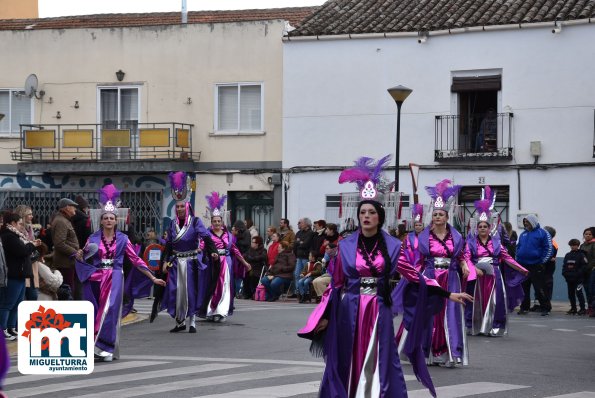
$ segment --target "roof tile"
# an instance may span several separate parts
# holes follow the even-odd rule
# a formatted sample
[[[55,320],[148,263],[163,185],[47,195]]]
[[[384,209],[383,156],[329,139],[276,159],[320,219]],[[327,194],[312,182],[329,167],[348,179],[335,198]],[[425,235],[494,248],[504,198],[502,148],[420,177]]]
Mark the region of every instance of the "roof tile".
[[[59,17],[54,18],[20,19],[0,20],[0,30],[21,30],[95,28],[107,28],[164,25],[181,25],[181,12],[164,12],[159,13],[113,14],[105,14]],[[299,26],[300,22],[313,13],[319,7],[297,7],[289,8],[214,11],[188,11],[188,24],[213,23],[222,23],[280,19],[286,20],[293,26]]]
[[[370,33],[413,32],[441,30],[481,26],[563,21],[595,17],[595,0],[329,0],[303,21],[296,30],[291,31],[288,36],[310,36]]]

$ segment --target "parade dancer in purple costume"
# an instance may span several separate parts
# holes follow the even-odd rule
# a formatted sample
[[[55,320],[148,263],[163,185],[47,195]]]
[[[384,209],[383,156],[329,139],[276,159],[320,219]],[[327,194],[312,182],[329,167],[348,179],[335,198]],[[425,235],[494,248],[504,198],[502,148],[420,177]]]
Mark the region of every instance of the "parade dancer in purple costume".
[[[76,260],[76,270],[83,287],[83,298],[93,303],[95,316],[95,356],[107,362],[119,358],[120,322],[121,318],[127,315],[127,310],[123,309],[124,279],[123,266],[124,256],[128,257],[134,267],[155,284],[163,286],[165,282],[159,279],[155,278],[144,262],[136,254],[133,246],[125,234],[116,230],[118,209],[117,202],[120,193],[113,184],[108,184],[100,190],[101,211],[100,216],[100,230],[92,234],[88,239],[85,249],[87,253],[85,260],[79,255]]]
[[[195,216],[189,201],[189,178],[185,172],[173,172],[168,174],[172,196],[176,200],[175,209],[176,214],[170,225],[165,246],[164,259],[166,259],[164,266],[165,270],[168,274],[167,283],[160,307],[167,310],[177,324],[169,332],[174,333],[186,330],[186,319],[189,319],[189,333],[196,333],[196,316],[202,303],[201,298],[205,295],[199,290],[208,288],[203,284],[199,284],[199,272],[206,269],[206,264],[202,261],[204,249],[215,260],[219,258],[208,231],[200,219]]]
[[[424,266],[423,275],[429,278],[437,280],[443,289],[453,292],[459,292],[464,291],[464,282],[475,279],[475,269],[471,264],[465,242],[461,234],[448,223],[448,212],[461,186],[451,186],[451,181],[445,178],[434,187],[425,187],[432,200],[432,223],[419,234],[419,250],[424,258]],[[452,302],[446,302],[444,308],[434,316],[431,335],[424,343],[424,348],[429,364],[442,364],[450,367],[457,364],[468,365],[468,350],[465,330],[463,306]]]
[[[495,200],[495,194],[487,185],[483,191],[481,200],[475,201],[476,212],[471,224],[472,230],[467,239],[467,244],[471,255],[471,259],[476,268],[477,276],[475,288],[471,327],[470,333],[474,335],[502,336],[507,334],[507,309],[509,313],[521,303],[524,297],[523,289],[521,284],[526,278],[528,271],[513,259],[502,244],[500,235],[498,231],[498,215],[492,211]]]
[[[385,219],[385,212],[382,204],[375,200],[382,167],[390,158],[386,157],[374,164],[371,158],[360,158],[353,169],[344,170],[338,182],[352,181],[357,183],[363,200],[358,205],[359,230],[339,242],[339,254],[336,262],[331,270],[332,280],[319,305],[312,313],[305,327],[298,332],[299,337],[311,339],[313,352],[320,348],[327,364],[318,396],[325,398],[371,397],[396,398],[407,397],[407,390],[397,351],[393,326],[394,306],[398,300],[402,306],[424,304],[429,295],[439,295],[459,303],[472,298],[466,294],[445,292],[435,281],[424,279],[407,260],[401,249],[401,243],[381,229]],[[435,397],[435,392],[422,355],[411,356],[414,373]],[[406,297],[401,298],[391,294],[389,279],[398,272],[416,288],[403,291]],[[412,330],[416,332],[424,324],[417,319],[411,319]],[[418,311],[419,316],[423,316],[423,311]]]
[[[208,205],[207,208],[211,216],[211,226],[209,230],[212,240],[219,255],[218,261],[212,261],[206,275],[209,287],[198,315],[205,318],[209,321],[221,322],[233,313],[233,302],[235,293],[233,280],[234,270],[233,258],[242,264],[249,272],[252,266],[243,258],[239,250],[233,242],[233,237],[231,233],[225,226],[223,220],[224,211],[222,209],[226,199],[226,195],[220,196],[217,192],[213,192],[205,197]]]

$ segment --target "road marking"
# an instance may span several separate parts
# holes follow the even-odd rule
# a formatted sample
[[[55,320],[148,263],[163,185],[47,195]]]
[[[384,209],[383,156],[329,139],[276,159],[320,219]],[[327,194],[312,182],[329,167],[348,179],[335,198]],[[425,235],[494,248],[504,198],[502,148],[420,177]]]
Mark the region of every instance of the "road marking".
[[[294,384],[290,384],[251,389],[241,390],[226,393],[209,395],[196,397],[197,398],[282,398],[305,394],[315,393],[319,391],[320,380],[315,382],[307,382]]]
[[[595,334],[584,334],[582,335],[589,336],[595,337]]]
[[[595,398],[595,392],[579,392],[575,393],[568,394],[562,395],[560,395],[548,397],[546,398]]]
[[[485,382],[477,382],[473,383],[469,383],[440,387],[436,388],[437,396],[441,398],[454,398],[475,395],[498,392],[518,389],[529,388],[529,386],[497,383]],[[408,393],[408,398],[425,398],[429,396],[429,392],[425,389],[421,390],[415,390]]]
[[[87,387],[96,386],[108,386],[111,384],[142,380],[170,377],[206,372],[244,367],[247,365],[221,364],[212,363],[201,365],[178,368],[171,368],[139,373],[130,373],[104,377],[94,378],[87,378],[66,382],[51,384],[47,384],[39,386],[14,390],[7,389],[6,391],[11,398],[25,397],[33,395],[45,394],[49,391],[53,392],[78,389],[79,391]],[[103,392],[100,396],[105,397],[106,392]],[[167,383],[171,385],[177,383]],[[119,394],[114,395],[119,398]],[[135,389],[140,387],[131,387]],[[146,392],[147,395],[152,392]]]
[[[157,357],[148,355],[127,355],[126,358],[134,360],[153,360],[157,359],[167,361],[175,361],[180,360],[187,361],[210,362],[237,363],[256,364],[256,363],[263,364],[297,365],[312,366],[324,368],[325,364],[322,360],[318,362],[310,361],[275,360],[273,359],[257,359],[235,358],[225,358],[203,357],[195,357],[161,356]]]
[[[547,325],[535,324],[528,324],[528,326],[537,327],[547,327]]]
[[[97,364],[94,369],[93,374],[111,371],[123,370],[142,367],[166,364],[171,362],[159,361],[124,361],[108,364]],[[69,377],[69,375],[49,374],[51,375],[20,375],[7,378],[4,382],[4,386],[15,384],[30,382],[46,379],[51,379],[63,377]],[[11,371],[18,371],[18,367],[16,370],[11,369]]]
[[[578,330],[569,329],[565,329],[559,328],[561,329],[551,329],[554,331],[569,332],[575,332]]]
[[[78,395],[79,398],[105,398],[106,394],[120,398],[125,398],[159,394],[200,387],[233,383],[268,379],[290,375],[302,375],[314,373],[320,373],[319,369],[310,369],[302,367],[284,367],[284,368],[223,375],[197,379],[197,378],[166,383],[133,386],[129,388],[109,391],[105,390],[99,393],[84,395]],[[213,366],[213,363],[208,366]]]

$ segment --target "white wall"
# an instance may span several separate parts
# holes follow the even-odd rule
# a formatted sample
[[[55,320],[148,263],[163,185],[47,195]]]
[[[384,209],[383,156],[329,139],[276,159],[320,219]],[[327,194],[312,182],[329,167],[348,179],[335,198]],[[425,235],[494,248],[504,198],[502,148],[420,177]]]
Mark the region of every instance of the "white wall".
[[[414,38],[364,39],[317,41],[290,41],[284,43],[284,150],[283,157],[284,167],[313,165],[347,165],[355,157],[365,154],[378,157],[387,153],[395,153],[396,105],[385,90],[400,83],[414,90],[403,106],[401,125],[401,165],[413,161],[423,164],[432,164],[434,157],[434,115],[450,113],[450,94],[451,73],[455,71],[483,69],[502,69],[501,107],[509,106],[514,114],[513,141],[514,159],[511,164],[532,162],[528,147],[531,141],[541,140],[543,153],[540,161],[544,163],[592,161],[594,92],[595,80],[590,77],[595,58],[595,26],[584,25],[564,28],[561,34],[552,34],[549,28],[483,32],[431,37],[422,45]],[[308,153],[299,150],[313,139],[317,145],[308,145]],[[339,151],[328,149],[340,142],[344,144]]]
[[[563,27],[562,33],[553,35],[550,28],[484,32],[430,37],[425,44],[418,44],[415,38],[309,41],[284,42],[284,58],[283,167],[288,168],[304,166],[349,166],[359,156],[379,157],[395,153],[396,105],[385,90],[400,83],[414,90],[402,107],[400,165],[414,162],[426,167],[420,171],[420,201],[429,203],[422,186],[433,184],[444,178],[452,178],[456,184],[479,186],[479,177],[483,177],[486,184],[510,186],[510,220],[515,224],[517,213],[537,212],[543,224],[557,228],[562,255],[570,238],[581,238],[583,228],[595,224],[590,208],[595,192],[595,164],[593,156],[595,85],[591,70],[595,62],[595,26]],[[513,161],[439,163],[434,161],[434,119],[436,115],[451,114],[450,86],[453,72],[479,69],[502,69],[501,112],[506,105],[513,111]],[[354,191],[352,184],[339,185],[337,172],[291,173],[291,188],[288,193],[288,216],[292,222],[303,216],[314,218],[324,217],[324,195]],[[534,160],[529,151],[530,141],[542,141],[540,164],[587,163],[584,167],[538,169],[531,166]],[[412,191],[410,173],[403,169],[400,173],[400,190],[408,193]],[[521,206],[519,210],[517,167],[521,169]],[[394,172],[389,170],[386,177],[392,180]]]

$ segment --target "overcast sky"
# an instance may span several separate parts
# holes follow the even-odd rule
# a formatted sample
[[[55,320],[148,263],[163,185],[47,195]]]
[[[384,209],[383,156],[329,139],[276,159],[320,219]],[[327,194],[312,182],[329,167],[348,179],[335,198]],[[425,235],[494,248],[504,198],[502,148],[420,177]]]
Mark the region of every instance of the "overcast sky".
[[[39,0],[39,18],[75,15],[82,15],[106,13],[131,13],[177,11],[181,10],[182,0]],[[326,0],[187,0],[188,11],[264,8],[298,7],[320,5]]]

